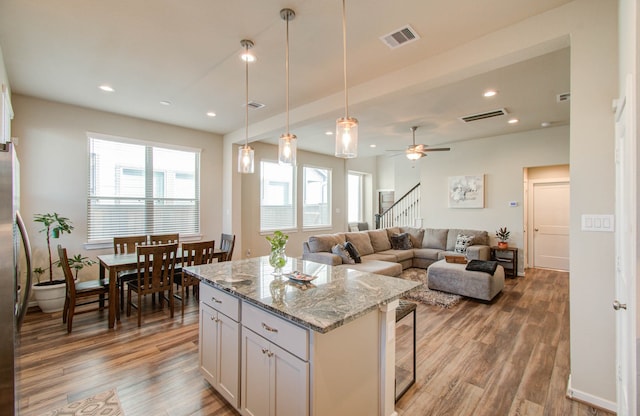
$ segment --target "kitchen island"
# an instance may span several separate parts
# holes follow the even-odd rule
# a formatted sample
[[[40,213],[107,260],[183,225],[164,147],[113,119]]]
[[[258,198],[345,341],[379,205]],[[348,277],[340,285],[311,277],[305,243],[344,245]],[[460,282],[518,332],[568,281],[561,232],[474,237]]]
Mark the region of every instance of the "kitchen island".
[[[200,279],[200,366],[205,377],[220,394],[244,415],[313,416],[336,415],[395,415],[395,311],[399,298],[421,284],[416,282],[289,258],[282,277],[275,276],[266,256],[243,260],[186,267],[185,272]],[[313,277],[312,282],[296,281],[287,277],[287,272],[297,271]]]

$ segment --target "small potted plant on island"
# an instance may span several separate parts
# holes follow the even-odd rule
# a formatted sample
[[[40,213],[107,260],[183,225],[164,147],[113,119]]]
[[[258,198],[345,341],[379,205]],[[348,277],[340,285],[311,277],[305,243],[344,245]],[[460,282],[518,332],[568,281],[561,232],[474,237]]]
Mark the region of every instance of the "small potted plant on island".
[[[33,270],[36,276],[38,283],[34,284],[33,288],[35,298],[41,310],[46,313],[59,311],[63,309],[66,292],[66,285],[64,279],[54,279],[53,272],[53,268],[54,262],[52,258],[50,238],[58,238],[65,233],[71,233],[73,226],[68,218],[60,216],[56,213],[36,214],[33,221],[42,223],[44,228],[39,231],[45,233],[48,252],[48,262],[49,264],[47,268],[38,267]],[[50,279],[43,281],[39,278],[48,270]]]
[[[498,248],[503,249],[509,248],[508,247],[508,242],[510,235],[510,231],[507,230],[507,227],[501,227],[496,232],[496,237],[499,241],[498,244]]]
[[[282,269],[286,264],[286,259],[285,250],[286,244],[288,240],[288,235],[285,234],[278,230],[274,232],[273,237],[265,236],[270,245],[271,249],[269,257],[269,261],[270,265],[274,268],[274,274],[278,276],[281,275]]]

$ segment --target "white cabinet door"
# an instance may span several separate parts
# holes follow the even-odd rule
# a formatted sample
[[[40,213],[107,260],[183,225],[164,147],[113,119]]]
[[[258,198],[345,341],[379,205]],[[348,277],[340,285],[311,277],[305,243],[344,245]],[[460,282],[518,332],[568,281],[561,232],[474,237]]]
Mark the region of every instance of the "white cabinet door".
[[[249,416],[305,416],[309,414],[309,364],[251,331],[243,326],[242,367],[242,414]]]
[[[239,360],[240,351],[239,347],[240,335],[240,324],[222,313],[218,313],[218,347],[217,368],[219,369],[216,382],[216,388],[234,407],[238,408],[240,404],[239,397],[239,391],[240,387],[239,378],[240,371]]]
[[[270,350],[273,354],[270,362],[274,380],[272,397],[274,410],[273,416],[305,416],[309,414],[309,363],[302,360],[283,349],[271,343]]]
[[[238,408],[239,404],[239,327],[239,323],[201,302],[200,311],[200,339],[199,350],[201,371],[212,386],[231,404]]]
[[[268,416],[271,414],[270,407],[270,390],[271,380],[269,370],[269,364],[270,358],[267,354],[269,345],[268,341],[249,330],[243,327],[242,330],[242,368],[241,379],[242,389],[241,400],[242,404],[241,409],[242,414],[248,416]]]
[[[199,351],[199,359],[201,371],[209,383],[215,387],[216,382],[217,364],[217,327],[216,316],[217,312],[212,308],[201,302],[200,305],[200,328]]]

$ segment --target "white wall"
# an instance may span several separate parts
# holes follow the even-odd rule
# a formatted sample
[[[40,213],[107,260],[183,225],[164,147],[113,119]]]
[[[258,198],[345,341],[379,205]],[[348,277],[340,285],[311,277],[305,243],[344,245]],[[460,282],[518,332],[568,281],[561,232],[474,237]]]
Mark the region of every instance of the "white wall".
[[[201,160],[201,229],[204,238],[218,240],[221,230],[221,181],[222,163],[221,158],[222,138],[213,134],[52,102],[14,94],[13,101],[15,116],[12,126],[12,135],[20,139],[16,148],[21,164],[21,210],[27,226],[34,252],[35,266],[41,265],[46,257],[46,244],[37,224],[29,220],[36,213],[56,212],[70,218],[75,228],[72,234],[63,236],[59,241],[73,253],[81,253],[91,258],[111,250],[85,250],[84,245],[87,240],[88,143],[86,135],[88,131],[149,141],[173,144],[202,149]],[[98,274],[98,266],[83,271],[79,277],[84,278]]]

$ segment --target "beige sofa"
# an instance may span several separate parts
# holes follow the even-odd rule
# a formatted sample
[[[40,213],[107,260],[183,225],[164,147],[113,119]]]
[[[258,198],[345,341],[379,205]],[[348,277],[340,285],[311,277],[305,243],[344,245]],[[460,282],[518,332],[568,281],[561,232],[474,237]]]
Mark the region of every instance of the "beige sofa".
[[[457,237],[460,234],[474,237],[471,246],[467,247],[465,255],[468,259],[489,260],[490,253],[488,232],[484,231],[459,229],[420,229],[409,227],[394,227],[385,229],[318,235],[309,237],[308,241],[303,243],[303,252],[302,259],[313,261],[334,266],[341,266],[364,271],[391,276],[399,276],[403,270],[412,267],[425,268],[448,255],[462,255],[454,251]],[[362,262],[354,264],[343,264],[342,256],[332,253],[333,247],[338,244],[343,244],[347,241],[354,245],[361,256]],[[391,237],[406,232],[409,236],[413,248],[401,250],[392,249]]]

